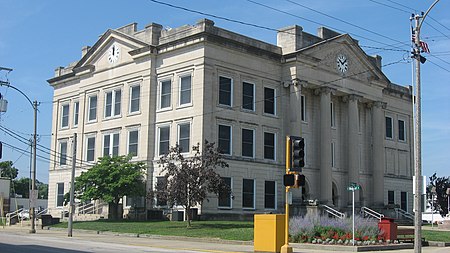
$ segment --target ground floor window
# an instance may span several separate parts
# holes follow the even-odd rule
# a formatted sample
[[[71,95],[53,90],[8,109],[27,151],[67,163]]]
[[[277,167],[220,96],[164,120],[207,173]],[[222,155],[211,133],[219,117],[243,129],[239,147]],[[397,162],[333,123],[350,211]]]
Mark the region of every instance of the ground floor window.
[[[395,204],[394,191],[388,191],[388,204]]]
[[[57,183],[57,195],[56,206],[59,207],[65,206],[64,205],[64,183]]]
[[[221,208],[231,208],[232,206],[232,194],[231,196],[232,188],[232,181],[230,177],[223,177],[221,178],[225,181],[223,182],[228,185],[230,190],[231,191],[227,193],[223,192],[219,192],[218,201],[218,207]]]
[[[400,206],[402,210],[407,211],[407,192],[401,192],[401,206]]]
[[[255,183],[254,179],[243,179],[243,191],[242,206],[243,208],[247,208],[254,209],[255,205]]]
[[[265,181],[265,190],[264,203],[264,207],[267,209],[276,209],[276,182],[274,181]]]

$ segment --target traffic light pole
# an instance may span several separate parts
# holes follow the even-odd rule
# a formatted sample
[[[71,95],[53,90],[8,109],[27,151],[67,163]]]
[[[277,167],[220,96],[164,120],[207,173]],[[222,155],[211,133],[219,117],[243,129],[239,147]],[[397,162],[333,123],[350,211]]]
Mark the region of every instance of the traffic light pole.
[[[293,251],[292,247],[290,246],[289,245],[289,191],[290,187],[286,185],[285,190],[285,195],[286,193],[285,200],[285,243],[281,248],[281,253],[292,253]],[[290,160],[291,145],[290,144],[290,137],[286,135],[286,174],[290,173],[289,172],[290,166],[291,161]]]

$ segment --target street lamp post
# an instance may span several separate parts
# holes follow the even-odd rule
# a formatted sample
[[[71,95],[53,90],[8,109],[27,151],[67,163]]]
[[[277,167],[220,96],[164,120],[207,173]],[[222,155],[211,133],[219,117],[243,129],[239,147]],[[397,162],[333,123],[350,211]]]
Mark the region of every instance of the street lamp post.
[[[354,247],[355,243],[355,191],[361,189],[360,185],[357,184],[352,182],[347,188],[347,190],[352,191],[352,244]]]
[[[36,100],[32,102],[30,98],[24,93],[19,89],[13,86],[8,82],[0,81],[0,86],[5,86],[13,89],[17,91],[25,97],[33,108],[34,112],[34,128],[32,148],[33,149],[32,162],[32,177],[31,190],[29,195],[30,199],[30,210],[31,226],[30,233],[36,233],[35,226],[35,221],[36,217],[35,212],[35,208],[37,195],[36,190],[36,154],[37,132],[37,108],[39,104]],[[7,69],[10,71],[13,69]],[[0,70],[5,68],[0,68]]]

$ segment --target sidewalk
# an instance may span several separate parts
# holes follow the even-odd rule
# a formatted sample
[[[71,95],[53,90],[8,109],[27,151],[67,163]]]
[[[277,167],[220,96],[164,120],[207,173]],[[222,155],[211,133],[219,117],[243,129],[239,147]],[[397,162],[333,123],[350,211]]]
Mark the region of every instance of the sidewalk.
[[[173,237],[149,235],[123,234],[108,232],[97,233],[97,231],[77,230],[73,230],[73,238],[67,237],[67,229],[40,229],[40,227],[36,229],[36,234],[29,234],[30,226],[12,226],[10,227],[0,228],[0,233],[4,233],[22,235],[27,235],[35,237],[50,238],[56,238],[61,241],[68,240],[79,240],[95,242],[102,242],[112,244],[146,247],[156,247],[177,252],[177,250],[190,250],[204,252],[227,253],[250,252],[254,252],[253,246],[253,242],[235,241],[230,241],[215,239],[192,238],[184,237]],[[349,246],[327,245],[316,245],[291,243],[290,245],[296,253],[341,252],[354,252],[361,251],[361,247],[358,248]],[[450,248],[434,247],[423,247],[423,253],[439,253],[450,252]],[[392,249],[382,252],[389,253],[394,253],[413,252],[411,243],[410,245],[403,245],[409,247],[409,249]],[[366,248],[365,252],[376,252]],[[376,248],[378,253],[381,248]]]

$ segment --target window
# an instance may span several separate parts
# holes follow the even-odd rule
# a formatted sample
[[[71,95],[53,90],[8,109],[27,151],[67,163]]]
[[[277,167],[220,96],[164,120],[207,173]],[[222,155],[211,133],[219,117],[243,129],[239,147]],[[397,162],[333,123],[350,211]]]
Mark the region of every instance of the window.
[[[119,89],[107,92],[106,91],[105,98],[105,118],[107,118],[120,115],[121,111],[121,91],[122,90]]]
[[[306,121],[306,97],[303,95],[301,95],[301,119],[302,121]]]
[[[69,104],[65,104],[67,105],[62,105],[61,120],[61,128],[67,128],[69,125]]]
[[[184,105],[191,104],[191,94],[192,78],[189,74],[189,76],[184,76],[180,78],[180,91],[179,104],[180,106]]]
[[[331,167],[334,168],[335,166],[335,144],[333,141],[331,144]]]
[[[74,103],[73,121],[73,125],[75,128],[78,124],[79,116],[79,103],[78,101]]]
[[[87,140],[86,158],[86,161],[91,162],[93,162],[95,158],[95,137],[88,137]]]
[[[160,84],[160,107],[159,109],[169,108],[171,105],[171,80],[165,80],[167,81],[162,81]]]
[[[57,190],[56,205],[57,207],[61,207],[64,206],[64,183],[57,183]]]
[[[405,133],[406,135],[405,121],[403,120],[398,120],[398,137],[400,141],[406,141],[406,137]]]
[[[128,154],[130,154],[134,157],[136,157],[138,154],[138,149],[139,131],[137,130],[130,130],[128,134]]]
[[[276,113],[276,104],[275,91],[274,89],[265,87],[264,90],[264,113],[269,114],[275,115]]]
[[[276,209],[276,182],[274,181],[265,181],[265,187],[264,204],[264,208],[269,209]]]
[[[386,125],[386,138],[388,138],[392,139],[393,137],[393,133],[392,118],[390,117],[385,117]]]
[[[224,191],[219,192],[218,199],[218,207],[221,208],[232,208],[232,196],[231,192],[232,186],[232,181],[230,177],[222,177],[222,179],[226,185],[228,185],[230,192],[222,192]]]
[[[243,208],[247,208],[254,209],[255,199],[255,186],[254,182],[256,182],[252,179],[243,179],[243,191],[242,206]]]
[[[178,142],[181,152],[186,153],[190,151],[190,123],[184,123],[178,125]]]
[[[242,156],[247,157],[254,157],[254,130],[248,129],[242,129]]]
[[[88,109],[89,107],[88,114],[88,121],[95,121],[97,118],[97,95],[93,95],[88,98]]]
[[[112,134],[108,134],[104,135],[103,142],[103,156],[112,156],[110,157],[118,156],[119,154],[119,133],[110,133]]]
[[[139,112],[140,110],[140,85],[135,85],[137,86],[132,86],[130,89],[130,107],[129,112],[132,113]]]
[[[59,161],[59,165],[67,165],[67,150],[68,144],[67,146],[67,141],[62,141],[60,142],[60,146],[59,155],[60,153]]]
[[[219,127],[218,132],[219,130],[218,139],[218,147],[219,151],[225,154],[231,155],[232,139],[231,141],[232,131],[231,126],[221,125],[219,125]]]
[[[275,160],[275,145],[276,141],[275,138],[275,134],[273,133],[268,132],[264,132],[264,158],[266,159]]]
[[[395,204],[394,191],[388,191],[388,204]]]
[[[330,103],[331,119],[331,127],[335,127],[336,126],[335,123],[335,112],[334,103],[332,102]]]
[[[242,92],[243,96],[242,100],[243,100],[242,104],[242,108],[247,110],[254,111],[255,107],[254,92],[255,94],[254,85],[254,84],[246,82],[243,82],[243,88]]]
[[[157,177],[156,180],[155,190],[156,194],[156,206],[166,206],[167,204],[167,199],[165,194],[164,194],[166,190],[165,190],[167,186],[167,181],[166,177]]]
[[[167,153],[168,153],[169,149],[170,129],[170,127],[169,126],[165,126],[163,127],[159,127],[159,155],[163,155]]]
[[[232,90],[233,92],[232,85],[233,83],[231,78],[224,77],[220,76],[219,79],[219,104],[221,105],[232,106]]]
[[[407,192],[403,192],[402,190],[401,195],[401,206],[400,206],[402,210],[407,211],[408,206],[407,201]]]

